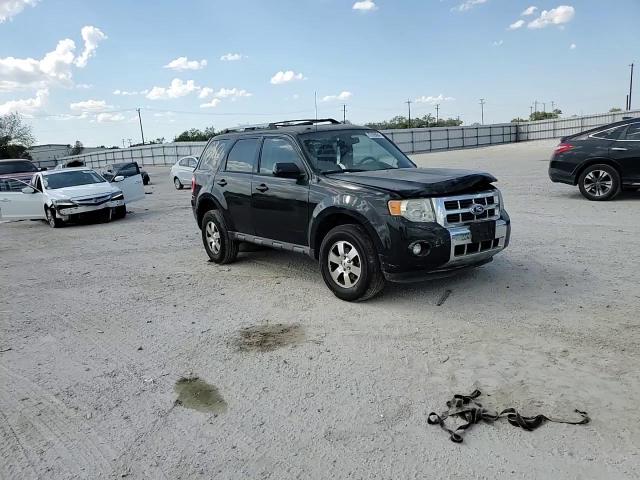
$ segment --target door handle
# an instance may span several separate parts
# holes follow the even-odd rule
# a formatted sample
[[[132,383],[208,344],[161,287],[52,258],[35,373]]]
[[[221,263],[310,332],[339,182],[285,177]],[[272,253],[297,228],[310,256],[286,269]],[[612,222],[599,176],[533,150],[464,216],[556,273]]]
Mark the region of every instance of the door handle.
[[[629,150],[627,148],[619,147],[615,147],[611,148],[611,150],[616,151],[625,151]]]
[[[227,185],[227,184],[226,180],[222,179],[218,181],[217,184],[223,187]]]
[[[261,192],[265,192],[269,189],[268,186],[263,183],[263,184],[258,185],[256,188],[257,191]]]

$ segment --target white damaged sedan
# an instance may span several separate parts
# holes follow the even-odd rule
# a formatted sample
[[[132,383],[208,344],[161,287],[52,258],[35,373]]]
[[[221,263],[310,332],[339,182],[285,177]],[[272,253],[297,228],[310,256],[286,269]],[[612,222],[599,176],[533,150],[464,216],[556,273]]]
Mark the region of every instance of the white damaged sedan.
[[[123,218],[126,214],[126,203],[144,198],[144,190],[141,185],[127,185],[123,176],[114,178],[114,184],[110,183],[92,169],[81,167],[39,172],[33,176],[31,182],[20,191],[0,192],[0,219],[44,219],[54,228],[59,227],[63,221],[75,220],[91,215],[101,215],[103,220],[108,221],[114,218]]]

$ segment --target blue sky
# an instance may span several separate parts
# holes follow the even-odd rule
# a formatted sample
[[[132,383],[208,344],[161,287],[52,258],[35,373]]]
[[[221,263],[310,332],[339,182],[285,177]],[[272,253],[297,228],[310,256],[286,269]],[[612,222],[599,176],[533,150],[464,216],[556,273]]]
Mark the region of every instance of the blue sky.
[[[640,62],[640,0],[550,0],[245,0],[225,1],[203,0],[0,0],[0,113],[17,110],[27,115],[39,143],[72,143],[78,139],[86,145],[122,145],[122,139],[141,139],[135,109],[141,107],[146,139],[164,137],[168,140],[186,128],[213,126],[218,128],[314,115],[314,91],[318,96],[319,115],[342,118],[342,103],[347,104],[347,118],[356,123],[380,120],[407,113],[406,99],[412,100],[412,115],[435,114],[435,103],[440,103],[440,117],[459,116],[467,125],[480,120],[479,98],[486,98],[485,123],[503,122],[527,114],[534,100],[557,105],[566,115],[606,111],[613,106],[623,107],[628,87],[629,63]],[[640,85],[633,103],[640,107]]]

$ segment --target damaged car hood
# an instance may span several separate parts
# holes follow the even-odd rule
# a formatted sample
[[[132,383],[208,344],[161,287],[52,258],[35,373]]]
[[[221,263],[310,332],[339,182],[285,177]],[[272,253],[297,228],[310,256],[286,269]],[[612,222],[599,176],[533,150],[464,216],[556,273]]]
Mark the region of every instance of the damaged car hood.
[[[394,169],[360,172],[328,174],[329,177],[343,181],[356,184],[394,192],[405,198],[456,193],[471,189],[488,188],[490,184],[498,180],[492,175],[487,173],[468,170],[441,168],[404,168],[400,169]]]
[[[47,190],[47,194],[52,198],[59,199],[74,199],[92,196],[111,194],[120,190],[113,187],[110,183],[105,182],[94,184],[74,186],[51,190]]]

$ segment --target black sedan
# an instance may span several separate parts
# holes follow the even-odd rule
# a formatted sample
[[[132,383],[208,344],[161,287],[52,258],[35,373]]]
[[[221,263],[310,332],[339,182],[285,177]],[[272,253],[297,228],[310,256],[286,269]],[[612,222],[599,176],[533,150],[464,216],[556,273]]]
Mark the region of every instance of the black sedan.
[[[574,135],[563,138],[555,150],[549,166],[549,175],[552,181],[578,186],[583,196],[590,200],[601,201],[613,199],[622,189],[640,189],[640,118],[633,118],[614,123]]]
[[[138,174],[142,175],[143,185],[147,185],[151,183],[149,173],[139,168],[137,162],[128,162],[126,163],[115,163],[108,166],[105,170],[101,172],[102,176],[110,182],[117,176],[120,175],[127,177]]]

